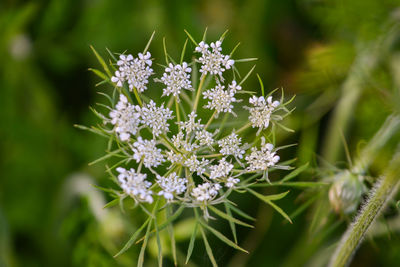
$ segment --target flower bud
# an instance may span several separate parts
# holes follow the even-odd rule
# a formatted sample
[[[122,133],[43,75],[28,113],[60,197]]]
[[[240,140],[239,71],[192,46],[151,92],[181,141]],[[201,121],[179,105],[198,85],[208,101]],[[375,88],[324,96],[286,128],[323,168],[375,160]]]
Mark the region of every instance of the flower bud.
[[[357,208],[360,202],[362,194],[366,191],[362,176],[356,175],[351,173],[351,172],[347,170],[338,174],[334,177],[334,181],[329,191],[329,200],[332,206],[336,213],[341,213],[348,214],[354,212]]]

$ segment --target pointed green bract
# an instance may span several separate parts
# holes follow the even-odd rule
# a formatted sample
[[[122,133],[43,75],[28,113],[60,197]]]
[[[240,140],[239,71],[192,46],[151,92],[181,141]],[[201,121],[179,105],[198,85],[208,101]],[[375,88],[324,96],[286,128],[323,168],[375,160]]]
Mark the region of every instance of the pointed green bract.
[[[248,253],[249,252],[240,247],[236,244],[226,237],[221,233],[215,229],[210,226],[202,220],[200,220],[200,222],[202,226],[203,227],[212,233],[219,239],[228,245],[238,250],[242,251],[246,253]]]
[[[135,232],[131,237],[127,243],[125,245],[118,253],[113,256],[116,257],[117,257],[122,254],[130,248],[136,240],[139,235],[148,224],[151,224],[151,221],[149,217],[142,225],[139,229],[135,231]]]
[[[108,67],[108,66],[104,60],[98,53],[94,48],[93,46],[90,46],[91,49],[95,55],[99,62],[102,66],[104,70],[108,76],[109,77],[113,76],[112,75]]]
[[[307,169],[309,164],[307,163],[299,167],[284,177],[280,182],[283,183],[292,179],[296,177],[301,173]]]
[[[219,216],[229,221],[230,222],[251,228],[253,228],[255,227],[251,225],[241,221],[221,211],[217,208],[213,206],[209,206],[209,209],[215,213]]]

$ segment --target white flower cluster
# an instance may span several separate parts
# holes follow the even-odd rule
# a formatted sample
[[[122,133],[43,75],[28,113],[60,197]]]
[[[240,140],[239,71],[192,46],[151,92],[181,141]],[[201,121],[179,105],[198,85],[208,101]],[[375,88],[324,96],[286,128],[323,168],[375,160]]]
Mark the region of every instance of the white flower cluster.
[[[138,131],[140,120],[140,106],[130,104],[125,96],[121,94],[120,99],[116,106],[114,110],[111,111],[109,115],[111,118],[111,122],[115,127],[115,131],[119,136],[122,141],[127,141],[131,135],[135,135]]]
[[[169,96],[171,93],[174,97],[178,97],[182,89],[192,90],[190,78],[191,69],[186,62],[183,62],[182,65],[178,64],[174,66],[171,62],[166,69],[161,80],[167,87],[163,89],[163,96]]]
[[[117,63],[119,68],[112,80],[118,87],[122,87],[124,82],[127,82],[131,91],[134,87],[139,91],[130,97],[137,97],[139,105],[121,93],[118,102],[112,109],[106,122],[110,122],[113,126],[112,132],[117,135],[120,141],[119,146],[128,157],[127,162],[134,161],[138,168],[127,170],[121,167],[117,168],[119,181],[123,191],[137,201],[151,203],[154,196],[161,196],[169,202],[179,202],[185,205],[202,207],[217,203],[233,190],[240,188],[241,177],[254,172],[264,173],[274,167],[278,167],[279,158],[273,145],[266,142],[265,137],[257,137],[249,143],[258,144],[261,138],[261,148],[241,142],[247,139],[244,135],[240,136],[241,131],[219,129],[207,130],[211,123],[222,112],[235,115],[232,104],[242,102],[234,95],[243,88],[236,80],[223,84],[223,72],[233,66],[234,62],[229,56],[222,54],[221,40],[209,45],[201,41],[194,51],[203,54],[192,64],[201,63],[202,80],[207,74],[216,77],[216,85],[199,89],[193,95],[197,101],[185,99],[185,103],[177,103],[174,112],[163,104],[157,105],[155,101],[140,97],[140,93],[147,88],[149,76],[153,74],[151,57],[149,51],[145,55],[139,54],[138,58],[122,55]],[[165,85],[162,96],[169,96],[171,100],[178,100],[182,90],[193,90],[190,78],[192,69],[187,62],[180,64],[169,64],[161,78],[154,80]],[[248,100],[253,107],[248,107],[250,124],[246,126],[258,127],[260,131],[268,128],[273,112],[279,109],[280,102],[272,100],[271,96],[266,98],[253,96]],[[180,110],[199,102],[201,95],[207,104],[203,107],[214,111],[214,115],[208,118],[199,118],[201,113],[196,113],[196,109],[188,112]],[[206,125],[201,123],[202,119],[207,121]],[[174,118],[178,119],[174,122],[169,122]]]
[[[120,55],[120,60],[118,60],[117,64],[119,67],[115,74],[111,79],[118,87],[123,87],[124,81],[128,82],[129,88],[132,92],[135,87],[139,92],[143,92],[147,89],[148,79],[154,72],[151,66],[152,64],[151,55],[148,51],[145,55],[139,53],[137,58],[133,58],[130,54],[126,56],[124,55]]]
[[[157,194],[160,195],[164,196],[164,198],[168,200],[172,200],[174,196],[174,193],[179,195],[180,194],[184,192],[185,192],[188,181],[186,178],[180,178],[176,175],[175,171],[168,176],[167,177],[157,176],[157,182],[160,186],[162,190]]]
[[[171,109],[165,108],[163,104],[158,108],[152,99],[150,102],[142,107],[138,105],[133,105],[129,103],[127,98],[121,93],[119,101],[114,109],[109,114],[111,120],[104,121],[115,125],[114,129],[121,141],[127,141],[132,135],[136,135],[143,126],[148,126],[151,130],[154,136],[158,136],[161,134],[168,132],[169,128],[168,120],[173,118]]]
[[[245,150],[240,147],[241,143],[241,139],[236,133],[232,132],[231,135],[230,135],[223,139],[218,141],[218,145],[219,145],[221,149],[220,150],[221,154],[226,155],[232,155],[240,159],[242,159],[245,152]]]
[[[230,55],[224,55],[221,53],[222,49],[221,44],[222,46],[222,41],[217,41],[209,45],[202,41],[198,45],[194,50],[202,54],[198,60],[202,65],[200,71],[203,75],[210,74],[214,75],[218,75],[221,80],[223,81],[222,75],[225,70],[231,68],[234,64],[234,60],[230,59]]]
[[[152,195],[152,191],[148,189],[152,184],[152,183],[146,180],[147,175],[145,174],[138,173],[133,169],[127,170],[119,166],[116,170],[119,172],[118,179],[121,187],[125,193],[129,195],[136,200],[141,202],[145,202],[152,203],[153,201]]]
[[[141,112],[142,122],[149,127],[150,127],[154,136],[159,136],[160,134],[168,132],[169,128],[169,124],[167,122],[168,120],[173,118],[171,109],[165,108],[163,103],[160,107],[157,107],[155,102],[151,99],[150,102],[142,107]]]
[[[253,128],[257,126],[260,130],[268,128],[273,111],[280,105],[280,101],[272,101],[272,96],[268,96],[266,100],[265,97],[260,96],[260,97],[253,96],[253,97],[249,99],[249,103],[253,105],[255,107],[252,107],[248,108],[250,113],[249,120],[251,121]]]
[[[216,87],[206,91],[203,94],[205,99],[212,100],[204,107],[213,110],[215,109],[218,115],[221,112],[226,112],[231,113],[235,115],[233,111],[233,107],[232,103],[237,102],[241,102],[235,98],[235,93],[239,90],[241,90],[241,86],[237,84],[235,80],[229,86],[228,90],[224,90],[225,86],[217,83]]]
[[[261,137],[262,142],[261,143],[261,147],[259,151],[256,147],[251,147],[251,154],[249,155],[245,158],[249,165],[248,170],[252,171],[256,170],[260,170],[264,171],[268,170],[268,168],[275,166],[278,162],[280,158],[273,150],[274,148],[273,144],[269,143],[266,143],[265,137]]]
[[[220,189],[221,189],[221,185],[219,184],[215,184],[208,182],[201,184],[194,188],[191,194],[197,201],[202,202],[210,201],[211,200],[217,196]]]
[[[150,140],[144,140],[139,136],[137,141],[133,144],[132,151],[134,152],[133,159],[135,159],[137,163],[143,161],[144,166],[148,168],[155,167],[159,166],[163,162],[165,161],[163,156],[161,152],[163,151],[161,149],[156,147],[156,143],[154,139]]]

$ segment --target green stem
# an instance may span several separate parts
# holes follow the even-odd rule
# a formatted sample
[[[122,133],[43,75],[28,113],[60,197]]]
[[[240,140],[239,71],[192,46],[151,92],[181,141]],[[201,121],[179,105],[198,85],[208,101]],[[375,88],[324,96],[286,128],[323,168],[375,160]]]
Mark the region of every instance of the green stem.
[[[211,117],[209,119],[207,123],[204,128],[205,131],[209,126],[215,117],[217,113],[217,111],[215,110]]]
[[[235,131],[236,134],[238,134],[243,131],[250,127],[252,124],[250,123],[248,123],[246,124],[239,129],[240,130]]]
[[[196,96],[193,108],[193,112],[194,111],[196,112],[200,97],[203,85],[205,81],[206,75],[202,75],[202,77],[198,87]]]
[[[141,108],[143,105],[143,104],[138,93],[137,89],[134,87],[133,86],[133,91],[136,98],[138,102],[138,103],[140,106]]]
[[[179,123],[181,120],[180,114],[178,100],[177,102],[177,97],[175,97],[175,104],[177,117],[177,121],[180,129],[180,125]]]
[[[332,267],[336,267],[347,266],[370,226],[372,225],[373,221],[377,218],[387,202],[392,199],[398,188],[400,183],[400,153],[398,152],[394,157],[391,162],[384,177],[375,183],[374,188],[372,189],[367,201],[362,209],[357,216],[355,220],[351,225],[343,236],[336,250],[331,259],[329,266]]]

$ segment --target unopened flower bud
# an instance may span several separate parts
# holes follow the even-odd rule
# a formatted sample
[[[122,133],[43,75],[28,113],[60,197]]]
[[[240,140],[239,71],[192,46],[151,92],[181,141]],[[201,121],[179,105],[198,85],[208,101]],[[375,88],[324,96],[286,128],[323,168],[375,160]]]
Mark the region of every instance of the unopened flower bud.
[[[354,212],[357,208],[360,202],[362,195],[366,190],[362,177],[354,174],[353,174],[347,170],[338,174],[334,177],[334,181],[329,191],[329,199],[332,206],[336,213],[341,213],[348,214]]]

